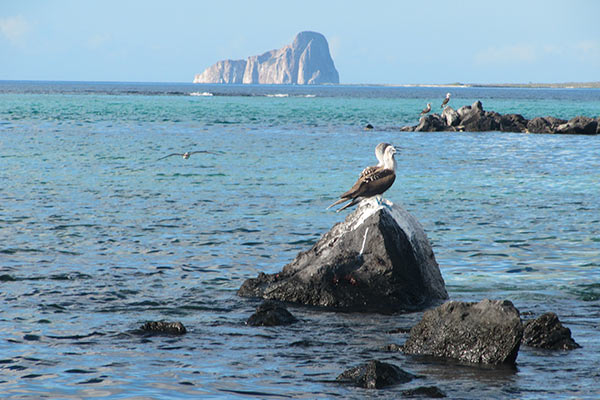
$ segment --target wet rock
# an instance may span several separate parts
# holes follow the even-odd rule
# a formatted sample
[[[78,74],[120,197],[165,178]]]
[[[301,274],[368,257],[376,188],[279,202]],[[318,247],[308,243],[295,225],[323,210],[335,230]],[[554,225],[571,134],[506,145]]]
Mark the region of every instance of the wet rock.
[[[180,322],[153,321],[149,321],[142,325],[139,329],[140,333],[148,334],[153,335],[184,335],[187,331],[184,325]]]
[[[594,119],[587,117],[579,116],[573,118],[567,122],[559,125],[555,128],[555,133],[566,134],[596,134],[598,126],[598,121]]]
[[[554,133],[559,125],[566,123],[568,121],[560,119],[548,116],[549,117],[538,117],[534,118],[527,123],[527,131],[531,133]]]
[[[446,122],[444,118],[438,114],[429,114],[420,118],[419,123],[414,129],[415,131],[424,132],[429,132],[442,131],[447,130]]]
[[[500,117],[500,131],[505,132],[525,132],[527,129],[528,120],[523,117],[522,115],[518,114],[505,114]]]
[[[373,360],[345,371],[336,378],[337,381],[343,383],[350,383],[363,388],[373,389],[377,389],[402,383],[406,383],[415,378],[415,375],[409,373],[394,365],[374,360]]]
[[[484,111],[481,101],[475,101],[472,105],[460,107],[457,111],[447,106],[441,114],[430,114],[420,118],[418,125],[401,127],[399,131],[421,131],[425,132],[446,131],[457,131],[480,132],[494,131],[511,132],[547,133],[574,134],[600,134],[600,118],[591,118],[583,116],[575,117],[568,121],[552,117],[538,117],[528,120],[519,114],[508,114],[502,115],[493,111]]]
[[[527,322],[524,327],[523,344],[528,346],[546,349],[563,350],[569,350],[582,347],[572,339],[570,329],[562,325],[555,313],[550,312],[542,315],[536,319]]]
[[[256,278],[245,280],[237,294],[246,297],[256,297],[350,311],[396,312],[420,309],[448,297],[443,279],[430,244],[422,227],[414,217],[397,205],[385,200],[383,205],[378,205],[373,198],[361,202],[355,211],[348,215],[345,221],[337,224],[310,249],[301,253],[279,273],[269,275],[262,273]]]
[[[266,301],[257,307],[257,311],[249,317],[246,324],[253,326],[269,326],[288,325],[298,321],[285,307],[278,303],[273,301]]]
[[[374,129],[373,125],[369,123],[367,124],[366,125],[364,129],[366,130],[370,130]]]
[[[452,107],[448,106],[443,110],[442,115],[442,119],[444,119],[447,126],[454,126],[458,125],[461,119],[457,111],[455,111]]]
[[[416,398],[414,397],[421,398],[445,398],[446,394],[438,388],[434,386],[429,386],[427,387],[418,387],[413,389],[403,390],[402,395],[403,397]]]
[[[485,299],[478,303],[471,303],[452,301],[446,303],[436,308],[425,312],[420,322],[411,329],[410,337],[406,342],[403,349],[406,354],[425,355],[454,359],[462,362],[492,364],[514,364],[516,359],[523,334],[523,328],[520,318],[519,312],[510,301],[494,301]]]

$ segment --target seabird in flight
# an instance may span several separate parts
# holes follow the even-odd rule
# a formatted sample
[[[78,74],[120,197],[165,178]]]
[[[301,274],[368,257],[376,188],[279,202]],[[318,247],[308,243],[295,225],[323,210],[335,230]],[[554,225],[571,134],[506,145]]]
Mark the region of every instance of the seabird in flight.
[[[451,94],[447,92],[446,97],[443,101],[441,105],[441,108],[444,108],[448,103],[450,99]]]
[[[394,182],[395,178],[396,160],[393,158],[397,151],[396,147],[387,144],[384,150],[382,160],[382,165],[374,168],[368,172],[366,168],[351,189],[341,195],[339,200],[330,205],[328,209],[347,200],[349,202],[336,211],[339,212],[356,204],[366,198],[380,195],[390,188]]]
[[[420,116],[422,116],[430,112],[431,110],[431,103],[427,103],[427,107],[421,111]]]
[[[200,153],[217,154],[209,151],[200,150],[202,151],[196,151],[181,153],[172,153],[163,157],[159,158],[157,161],[173,156],[180,156],[184,159],[189,159],[192,154]]]

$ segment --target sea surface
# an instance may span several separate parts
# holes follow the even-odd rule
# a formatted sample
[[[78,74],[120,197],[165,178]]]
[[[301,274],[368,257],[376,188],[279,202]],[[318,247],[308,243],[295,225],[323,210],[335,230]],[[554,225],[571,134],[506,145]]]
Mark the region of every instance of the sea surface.
[[[600,398],[600,136],[485,133],[402,133],[397,127],[418,124],[418,114],[429,101],[437,113],[447,91],[454,109],[481,99],[484,109],[533,117],[550,115],[566,119],[579,115],[597,117],[600,113],[600,89],[419,88],[370,86],[292,86],[39,82],[0,82],[0,398],[120,399],[283,398],[396,399],[404,390],[420,386],[438,386],[449,398],[482,399]],[[324,209],[354,182],[362,168],[375,163],[374,146],[383,141],[403,147],[398,159],[398,179],[384,197],[403,206],[420,221],[428,235],[452,300],[509,299],[519,309],[524,320],[555,311],[582,348],[571,351],[543,351],[521,346],[515,370],[448,364],[385,351],[387,344],[402,344],[422,313],[389,315],[333,312],[299,306],[288,307],[301,322],[285,327],[253,328],[244,324],[260,302],[235,295],[244,280],[262,272],[275,273],[348,214]],[[371,359],[385,360],[421,377],[410,383],[381,390],[360,389],[332,382],[340,372]],[[157,320],[182,321],[189,333],[179,337],[143,337],[134,333],[144,322]],[[209,149],[213,154],[195,154],[186,160],[178,156],[157,160],[167,154]],[[369,122],[375,130],[362,129]]]

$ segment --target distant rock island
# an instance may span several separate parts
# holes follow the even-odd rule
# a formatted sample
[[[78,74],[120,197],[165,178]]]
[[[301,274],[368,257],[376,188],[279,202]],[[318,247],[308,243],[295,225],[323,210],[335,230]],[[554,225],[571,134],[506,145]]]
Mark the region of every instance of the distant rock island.
[[[195,74],[194,83],[274,84],[339,84],[339,76],[330,54],[327,40],[321,33],[305,31],[299,33],[294,39],[292,43],[280,49],[272,50],[256,56],[251,56],[244,60],[225,60],[219,61],[200,74]]]

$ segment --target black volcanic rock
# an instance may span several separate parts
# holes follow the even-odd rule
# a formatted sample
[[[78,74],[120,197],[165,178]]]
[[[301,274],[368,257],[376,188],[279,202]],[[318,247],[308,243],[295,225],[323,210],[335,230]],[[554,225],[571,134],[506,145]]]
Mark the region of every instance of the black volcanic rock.
[[[406,354],[423,355],[452,359],[464,362],[490,364],[515,364],[523,333],[523,328],[520,318],[519,312],[510,301],[493,301],[485,299],[478,303],[470,303],[451,301],[425,312],[420,322],[411,329],[410,336],[403,348]]]
[[[450,107],[446,107],[441,114],[431,114],[421,117],[418,125],[401,127],[399,131],[406,132],[465,131],[470,132],[485,132],[492,131],[538,133],[577,134],[600,134],[600,118],[591,118],[583,116],[575,117],[568,121],[552,117],[538,117],[528,120],[519,114],[508,114],[502,115],[493,111],[484,111],[481,101],[476,101],[470,106],[462,106],[456,111]]]
[[[288,325],[297,322],[297,320],[285,307],[274,301],[266,301],[257,307],[257,311],[248,318],[247,324],[251,326],[269,326]]]
[[[415,375],[409,373],[392,364],[382,362],[373,360],[345,371],[336,378],[337,381],[343,383],[350,383],[363,388],[373,389],[377,389],[401,383],[406,383],[415,378]]]
[[[571,332],[569,328],[563,326],[555,313],[550,312],[542,315],[536,319],[525,323],[523,338],[523,344],[528,346],[547,349],[564,350],[569,350],[582,347],[574,341],[571,336]]]
[[[138,331],[141,333],[149,335],[184,335],[187,331],[184,325],[180,322],[153,321],[149,321],[151,322],[147,322],[140,327]]]
[[[578,116],[573,118],[567,122],[557,126],[555,132],[565,134],[596,134],[598,126],[598,121],[588,117]]]
[[[448,297],[439,268],[427,237],[418,221],[402,208],[386,201],[384,205],[379,205],[372,199],[361,202],[355,211],[348,215],[345,221],[337,224],[310,249],[301,253],[279,273],[269,275],[262,273],[256,278],[245,280],[237,294],[246,297],[256,297],[350,311],[394,312],[421,309],[434,302],[438,302]]]
[[[559,125],[566,123],[568,121],[560,119],[548,116],[549,117],[538,117],[534,118],[528,122],[527,127],[527,131],[531,133],[554,133]]]
[[[445,398],[446,394],[438,388],[434,386],[429,386],[427,387],[419,387],[412,389],[403,390],[402,393],[403,397],[412,398]]]

